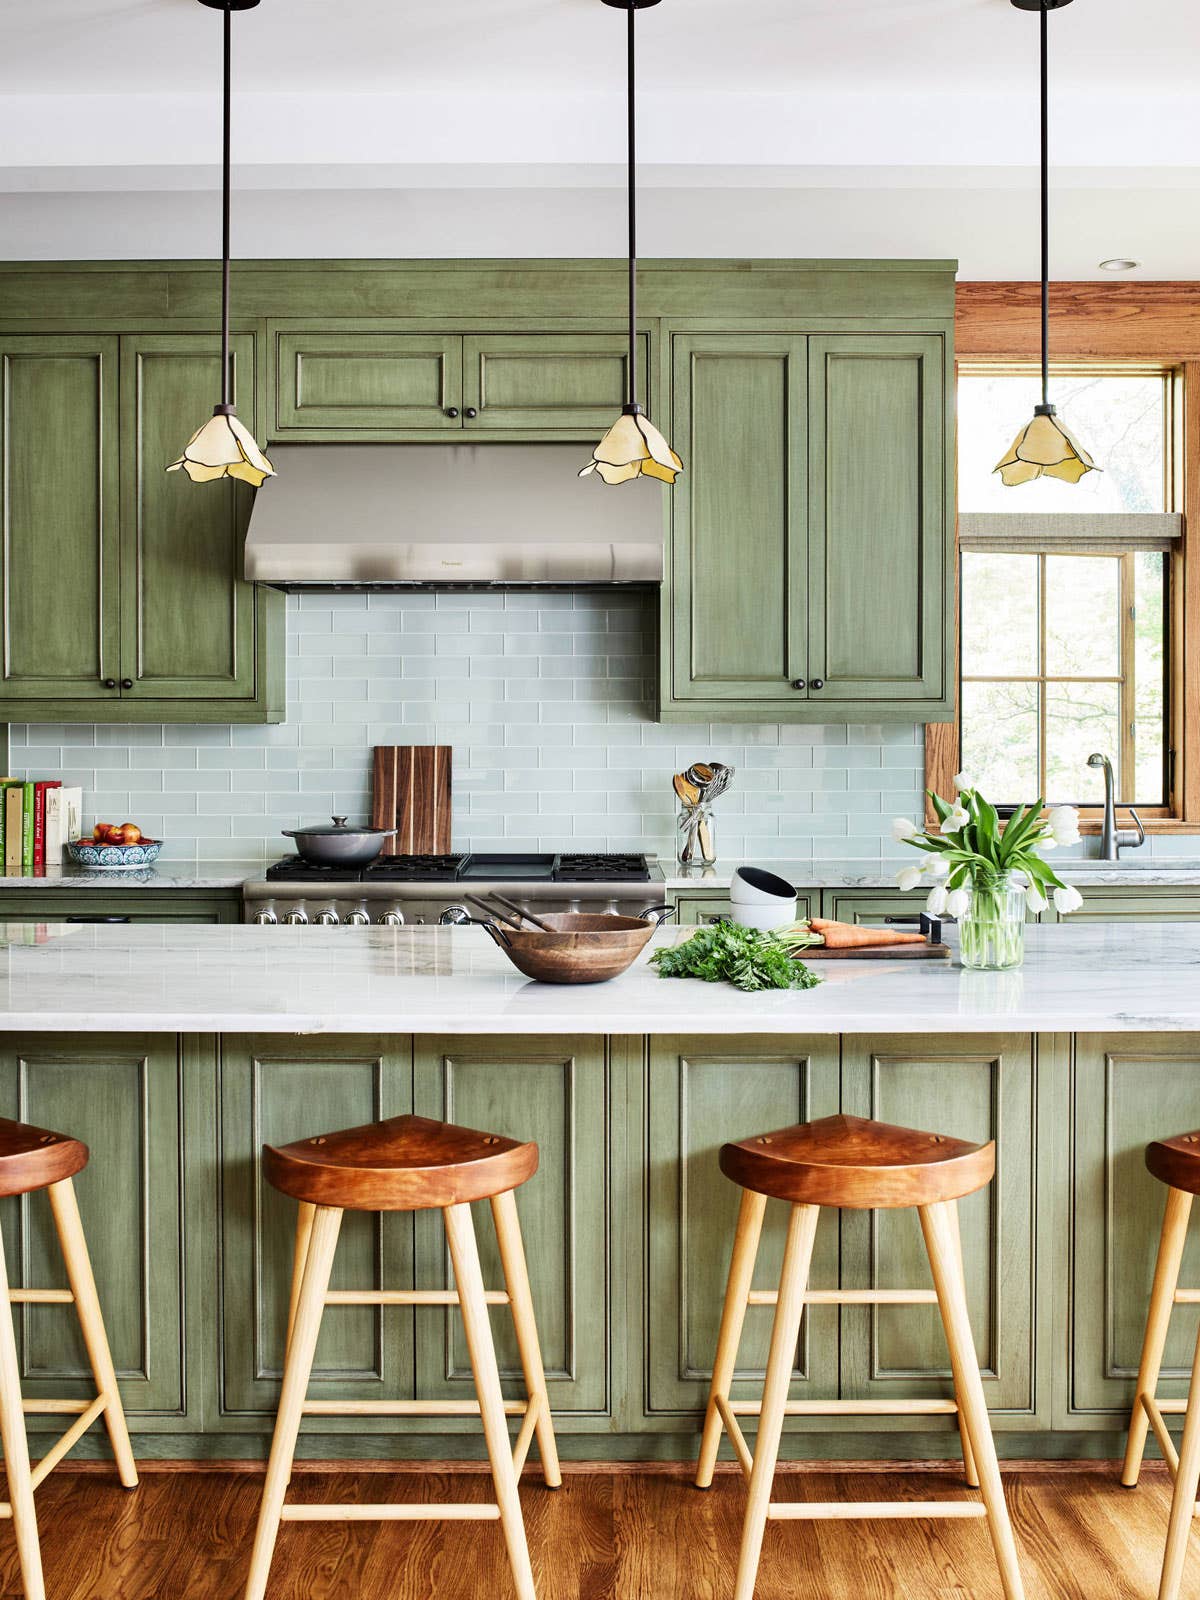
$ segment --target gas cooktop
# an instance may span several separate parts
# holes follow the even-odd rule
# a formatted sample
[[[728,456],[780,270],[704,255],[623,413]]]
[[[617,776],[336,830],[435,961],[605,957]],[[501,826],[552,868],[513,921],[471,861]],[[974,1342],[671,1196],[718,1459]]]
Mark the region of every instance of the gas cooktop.
[[[266,882],[319,885],[352,882],[375,883],[537,883],[630,883],[651,881],[652,875],[646,856],[639,854],[577,853],[501,853],[473,852],[458,854],[381,857],[363,869],[314,866],[293,855],[274,863],[265,873]]]

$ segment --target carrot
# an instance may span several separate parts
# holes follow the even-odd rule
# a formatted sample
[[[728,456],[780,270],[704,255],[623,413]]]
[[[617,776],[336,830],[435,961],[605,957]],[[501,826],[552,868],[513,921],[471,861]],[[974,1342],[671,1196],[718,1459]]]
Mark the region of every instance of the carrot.
[[[926,942],[923,934],[886,928],[863,927],[828,919],[812,918],[810,924],[813,931],[822,935],[827,949],[894,945]]]

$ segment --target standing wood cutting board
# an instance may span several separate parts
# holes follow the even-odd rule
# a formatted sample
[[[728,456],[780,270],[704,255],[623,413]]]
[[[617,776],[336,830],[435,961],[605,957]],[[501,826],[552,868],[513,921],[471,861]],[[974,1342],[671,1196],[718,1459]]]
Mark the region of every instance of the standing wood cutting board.
[[[451,852],[451,804],[452,748],[448,746],[375,746],[374,750],[372,826],[397,829],[396,835],[384,844],[383,855],[412,855],[445,854]]]

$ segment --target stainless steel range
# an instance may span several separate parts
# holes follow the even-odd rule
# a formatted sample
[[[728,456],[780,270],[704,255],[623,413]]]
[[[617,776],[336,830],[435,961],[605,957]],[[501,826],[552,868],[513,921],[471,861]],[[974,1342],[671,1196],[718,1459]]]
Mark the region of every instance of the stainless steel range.
[[[475,853],[381,858],[363,869],[315,868],[294,855],[272,865],[261,880],[248,882],[243,889],[244,921],[265,925],[364,925],[447,924],[469,921],[472,914],[461,896],[496,889],[532,912],[585,910],[637,916],[663,904],[663,874],[656,861],[641,854],[556,853]]]

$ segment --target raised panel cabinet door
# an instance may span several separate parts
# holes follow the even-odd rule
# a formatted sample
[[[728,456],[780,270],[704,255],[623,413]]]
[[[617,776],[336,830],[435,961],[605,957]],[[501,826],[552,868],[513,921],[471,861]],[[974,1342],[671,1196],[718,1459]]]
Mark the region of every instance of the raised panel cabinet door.
[[[948,541],[952,538],[944,449],[946,390],[943,340],[937,336],[870,334],[811,338],[809,345],[810,494],[808,576],[810,694],[814,699],[859,702],[865,710],[894,701],[940,703],[949,694],[947,641],[954,596]]]
[[[80,1138],[89,1146],[90,1161],[74,1181],[114,1363],[132,1428],[178,1425],[186,1410],[183,1358],[188,1332],[184,1318],[182,1183],[183,1138],[178,1044],[174,1036],[0,1034],[0,1114]],[[72,1306],[19,1307],[16,1318],[23,1388],[27,1397],[92,1398],[94,1386]],[[46,1195],[38,1193],[0,1203],[11,1286],[63,1288],[67,1282]],[[29,1428],[61,1433],[61,1417],[30,1417]]]
[[[1070,1372],[1066,1426],[1123,1429],[1132,1403],[1167,1189],[1145,1168],[1144,1149],[1150,1141],[1200,1128],[1200,1034],[1079,1034],[1075,1040],[1071,1173],[1072,1190],[1068,1332]],[[1185,1398],[1195,1345],[1197,1322],[1187,1306],[1172,1315],[1158,1390],[1161,1397]],[[1200,1231],[1193,1222],[1188,1234],[1179,1281],[1180,1288],[1200,1287]]]
[[[275,369],[275,433],[282,437],[300,434],[347,441],[385,439],[410,431],[458,431],[462,429],[462,341],[460,335],[353,330],[323,333],[273,329]]]
[[[643,1313],[648,1416],[693,1418],[706,1404],[741,1191],[718,1170],[721,1144],[838,1111],[838,1040],[778,1036],[720,1039],[663,1036],[651,1040],[645,1158],[648,1175],[646,1302]],[[792,1398],[836,1397],[838,1381],[838,1307],[822,1306],[806,1310],[796,1357]],[[770,1308],[748,1308],[731,1395],[736,1400],[760,1400],[772,1319]],[[768,1201],[754,1282],[757,1288],[777,1289],[789,1211],[785,1203]],[[839,1229],[837,1213],[827,1212],[819,1222],[812,1268],[813,1287],[832,1288],[838,1285]],[[805,1427],[799,1419],[789,1419],[788,1428]]]
[[[411,1048],[409,1038],[338,1036],[313,1038],[226,1036],[221,1039],[220,1082],[222,1226],[222,1413],[227,1417],[271,1417],[279,1400],[298,1203],[272,1188],[261,1175],[261,1148],[380,1120],[411,1111]],[[310,1387],[310,1397],[351,1401],[412,1398],[412,1309],[399,1307],[326,1307]],[[412,1219],[409,1213],[345,1212],[330,1285],[335,1289],[406,1289],[412,1287]],[[325,1417],[306,1426],[319,1432],[373,1431],[385,1425],[376,1420]]]
[[[805,694],[807,652],[806,623],[807,556],[806,339],[782,334],[679,334],[672,338],[672,441],[686,468],[674,488],[669,633],[671,656],[670,698],[682,702],[763,701],[791,703]]]
[[[414,1061],[415,1108],[419,1114],[539,1144],[539,1170],[516,1193],[551,1407],[557,1412],[603,1416],[609,1411],[608,1176],[608,1067],[604,1041],[594,1037],[486,1037],[454,1039],[417,1036]],[[471,1399],[475,1394],[459,1311],[422,1307],[416,1317],[417,1392],[425,1399]],[[440,1212],[427,1210],[416,1214],[416,1278],[424,1290],[453,1286]],[[509,1310],[499,1306],[492,1311],[492,1327],[506,1398],[524,1398],[524,1383]],[[485,1200],[472,1208],[486,1287],[503,1290],[504,1282],[489,1206]],[[466,1431],[478,1430],[478,1419],[467,1419]]]
[[[628,337],[624,332],[466,335],[463,342],[464,417],[467,431],[536,429],[540,432],[602,436],[619,415],[628,394]],[[653,403],[647,387],[649,337],[645,332],[638,337],[638,390],[641,404],[649,411]],[[474,408],[476,417],[464,415]]]
[[[4,701],[108,700],[116,698],[119,650],[119,536],[117,415],[118,343],[115,338],[49,334],[0,337],[0,558],[3,562],[1,711]]]
[[[1033,1048],[1030,1034],[997,1036],[848,1036],[843,1040],[842,1111],[953,1138],[997,1142],[997,1175],[990,1185],[958,1202],[970,1316],[989,1410],[1012,1427],[1029,1426],[1038,1408],[1032,1347],[1036,1319],[1036,1145]],[[906,1307],[846,1307],[842,1317],[841,1380],[843,1398],[953,1398],[949,1358],[937,1305]],[[845,1286],[875,1289],[932,1289],[932,1279],[916,1210],[845,1211],[842,1228],[842,1272]],[[952,1428],[952,1418],[907,1417],[891,1426],[926,1431]]]
[[[821,895],[823,917],[858,925],[884,925],[889,918],[918,919],[924,907],[925,896],[918,890],[907,893],[896,890],[822,890]]]
[[[1200,920],[1200,892],[1153,887],[1132,893],[1126,889],[1091,889],[1085,883],[1080,886],[1085,902],[1078,911],[1062,916],[1051,907],[1041,920],[1072,923],[1159,921],[1187,921]]]
[[[122,697],[193,701],[254,698],[256,691],[256,589],[243,578],[244,541],[253,490],[232,479],[193,484],[184,471],[165,470],[181,453],[192,433],[209,417],[220,392],[219,344],[210,334],[132,335],[122,338]],[[231,352],[235,402],[247,427],[255,426],[254,337],[236,334]]]

